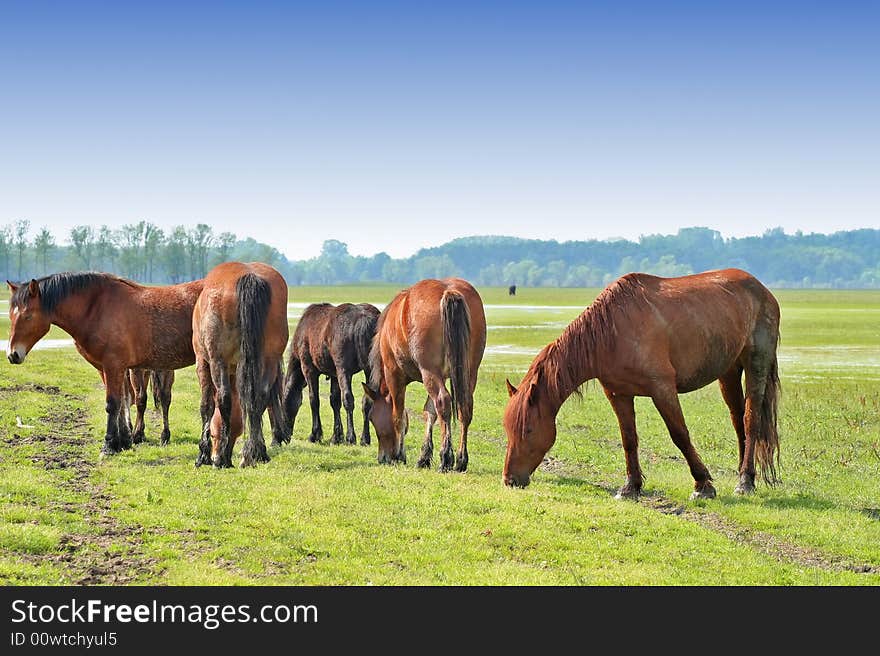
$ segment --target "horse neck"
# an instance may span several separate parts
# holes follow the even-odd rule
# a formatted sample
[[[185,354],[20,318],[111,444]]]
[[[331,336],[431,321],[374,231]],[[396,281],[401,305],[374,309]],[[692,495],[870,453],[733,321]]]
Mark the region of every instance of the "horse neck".
[[[76,339],[85,332],[93,332],[98,328],[87,321],[89,310],[94,305],[91,301],[100,290],[96,288],[90,288],[71,294],[57,303],[51,314],[50,321],[62,329]]]
[[[594,359],[597,346],[588,327],[584,330],[571,326],[561,336],[547,347],[545,356],[538,366],[540,370],[538,378],[543,380],[548,392],[548,401],[556,412],[568,397],[577,392],[582,385],[589,380],[597,377]]]

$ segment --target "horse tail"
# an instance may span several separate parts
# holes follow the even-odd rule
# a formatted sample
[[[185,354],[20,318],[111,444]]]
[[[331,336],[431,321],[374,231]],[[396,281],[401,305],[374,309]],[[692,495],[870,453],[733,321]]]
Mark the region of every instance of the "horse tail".
[[[448,290],[443,293],[440,305],[441,318],[442,322],[444,348],[450,372],[451,400],[451,418],[456,417],[458,405],[467,397],[468,385],[470,377],[468,355],[470,340],[470,315],[466,301],[460,292],[453,290]]]
[[[761,469],[762,477],[768,485],[775,485],[778,481],[776,469],[779,463],[779,440],[777,424],[777,415],[778,401],[781,388],[776,355],[774,354],[767,376],[764,395],[760,411],[760,429],[757,433],[757,437],[755,445],[755,456]]]
[[[263,389],[264,372],[263,359],[263,348],[264,336],[271,299],[271,288],[268,282],[252,273],[246,273],[239,278],[236,284],[236,292],[238,300],[238,314],[240,337],[240,353],[237,371],[237,384],[243,412],[251,435],[255,423],[262,420],[262,411],[266,406],[266,395],[268,391]]]

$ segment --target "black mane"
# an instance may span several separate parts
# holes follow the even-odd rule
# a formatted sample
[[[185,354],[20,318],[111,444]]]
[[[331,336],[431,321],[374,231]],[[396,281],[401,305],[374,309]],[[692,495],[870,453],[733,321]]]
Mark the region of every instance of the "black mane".
[[[97,272],[65,272],[50,275],[37,280],[40,294],[40,302],[44,311],[52,312],[59,303],[70,296],[85,290],[112,282],[120,282],[133,285],[131,281],[109,274]],[[10,305],[14,307],[26,304],[29,296],[29,283],[24,281],[10,298]]]

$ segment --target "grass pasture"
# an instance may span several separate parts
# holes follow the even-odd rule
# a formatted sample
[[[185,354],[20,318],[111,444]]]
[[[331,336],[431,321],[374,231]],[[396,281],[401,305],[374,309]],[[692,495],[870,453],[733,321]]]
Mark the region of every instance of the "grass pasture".
[[[693,440],[715,479],[718,497],[711,501],[689,501],[693,479],[648,398],[636,403],[646,494],[638,504],[612,498],[624,475],[624,461],[615,416],[595,382],[586,386],[583,400],[570,399],[559,412],[557,441],[527,490],[506,489],[500,479],[506,444],[499,422],[506,402],[505,377],[517,384],[537,351],[556,336],[599,293],[597,289],[518,289],[516,298],[499,288],[481,289],[489,326],[487,351],[479,374],[467,474],[443,474],[414,467],[422,432],[423,388],[416,382],[408,387],[407,406],[411,410],[407,466],[377,466],[375,439],[371,447],[329,445],[329,383],[322,381],[323,444],[308,444],[309,412],[305,405],[296,420],[293,443],[271,452],[272,462],[251,470],[194,469],[199,432],[198,389],[193,366],[178,372],[171,409],[172,445],[159,447],[160,416],[149,410],[147,443],[107,460],[98,460],[105,422],[103,393],[97,373],[70,346],[32,351],[24,366],[0,365],[0,584],[301,585],[880,585],[880,291],[778,291],[783,320],[779,357],[783,391],[780,414],[782,484],[771,490],[760,481],[755,495],[735,497],[736,439],[716,384],[680,398]],[[291,331],[305,304],[316,301],[388,303],[399,286],[291,288]],[[0,337],[8,336],[6,293],[0,301]],[[55,327],[45,339],[64,340],[67,336]]]

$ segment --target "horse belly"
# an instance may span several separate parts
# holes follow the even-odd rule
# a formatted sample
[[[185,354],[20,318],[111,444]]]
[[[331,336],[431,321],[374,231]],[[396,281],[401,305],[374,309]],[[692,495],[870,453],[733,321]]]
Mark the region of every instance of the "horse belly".
[[[676,373],[676,385],[678,392],[683,393],[697,390],[715,381],[733,367],[742,349],[733,346],[718,338],[711,338],[704,343],[703,348],[680,354],[671,360]]]

